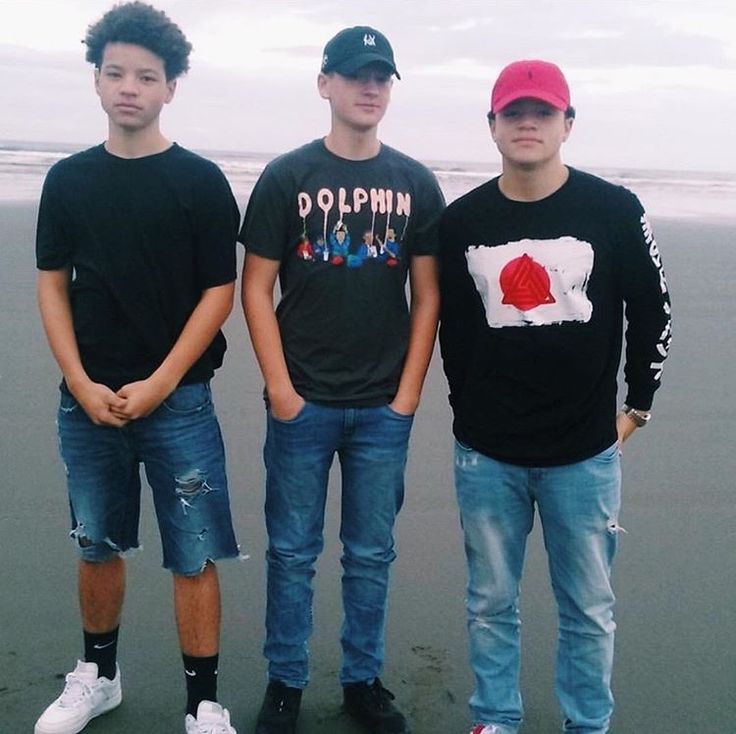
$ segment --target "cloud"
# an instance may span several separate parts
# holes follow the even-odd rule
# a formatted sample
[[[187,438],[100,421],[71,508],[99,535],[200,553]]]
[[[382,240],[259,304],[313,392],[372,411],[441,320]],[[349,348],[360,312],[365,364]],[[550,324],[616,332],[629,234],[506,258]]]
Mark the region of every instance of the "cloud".
[[[585,2],[581,0],[462,0],[451,4],[443,0],[322,0],[215,0],[152,0],[180,24],[194,46],[191,71],[180,83],[175,102],[164,113],[164,130],[190,147],[280,152],[325,133],[330,119],[327,104],[317,96],[315,81],[324,44],[335,32],[348,25],[369,24],[385,32],[393,44],[403,80],[395,84],[392,105],[380,131],[383,139],[417,157],[498,161],[484,120],[492,83],[502,66],[517,58],[547,58],[559,62],[570,81],[578,114],[575,132],[565,150],[570,161],[582,166],[621,165],[736,170],[736,152],[722,144],[732,136],[730,120],[736,117],[736,18],[730,3],[713,0],[639,0],[635,2]],[[91,71],[79,42],[87,26],[110,8],[114,0],[68,0],[64,3],[0,0],[0,106],[3,110],[0,137],[94,143],[104,134],[105,120],[92,90]],[[699,133],[693,141],[694,114]]]

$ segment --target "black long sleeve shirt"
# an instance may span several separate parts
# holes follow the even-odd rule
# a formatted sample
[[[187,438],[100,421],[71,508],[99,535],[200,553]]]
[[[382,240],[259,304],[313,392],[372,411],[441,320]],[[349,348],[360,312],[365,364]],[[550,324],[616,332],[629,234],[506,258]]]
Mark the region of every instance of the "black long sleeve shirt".
[[[622,352],[624,317],[626,322],[625,377],[627,385],[626,403],[640,409],[650,409],[670,343],[670,301],[659,252],[642,206],[630,191],[573,168],[566,183],[549,197],[535,202],[511,201],[500,192],[495,178],[450,204],[440,224],[442,301],[440,343],[454,417],[454,434],[459,441],[497,460],[528,466],[562,465],[589,458],[614,443],[618,368]]]

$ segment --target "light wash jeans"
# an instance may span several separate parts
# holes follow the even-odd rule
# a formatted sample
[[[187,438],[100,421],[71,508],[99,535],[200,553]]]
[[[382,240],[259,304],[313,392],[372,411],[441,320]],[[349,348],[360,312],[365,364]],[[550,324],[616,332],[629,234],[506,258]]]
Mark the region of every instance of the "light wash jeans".
[[[477,684],[469,703],[476,722],[497,725],[503,734],[514,734],[522,723],[523,709],[519,686],[520,642],[519,590],[527,537],[532,529],[536,504],[542,524],[552,586],[558,607],[559,625],[556,671],[556,691],[564,718],[563,731],[583,734],[607,733],[613,705],[610,683],[614,647],[613,592],[611,586],[611,567],[618,541],[621,471],[617,444],[589,459],[569,465],[533,468],[498,462],[455,441],[455,480],[468,566],[468,580],[466,606],[471,661]]]
[[[394,558],[393,524],[403,501],[407,448],[413,417],[398,414],[386,406],[371,408],[338,408],[306,403],[301,412],[291,421],[276,420],[269,411],[264,456],[266,468],[266,522],[268,534],[266,638],[264,653],[269,662],[269,680],[279,680],[291,687],[304,688],[308,681],[308,640],[312,631],[312,584],[316,560],[324,546],[323,529],[329,470],[336,452],[339,457],[342,475],[341,515],[343,624],[341,636],[343,655],[340,683],[371,682],[379,674],[384,658],[384,635],[390,565]]]

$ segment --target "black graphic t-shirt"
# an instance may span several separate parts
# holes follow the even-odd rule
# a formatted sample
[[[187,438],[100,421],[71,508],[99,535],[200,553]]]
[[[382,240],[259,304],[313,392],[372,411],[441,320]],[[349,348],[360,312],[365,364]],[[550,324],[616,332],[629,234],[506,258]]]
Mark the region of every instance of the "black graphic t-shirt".
[[[409,316],[406,293],[407,272],[411,257],[438,254],[436,227],[445,202],[434,176],[425,166],[383,144],[377,157],[362,161],[345,160],[327,151],[322,140],[316,140],[269,163],[251,194],[239,239],[250,253],[281,262],[279,279],[282,296],[276,311],[289,372],[295,388],[306,400],[335,405],[368,406],[389,403],[397,389],[408,344]]]
[[[175,144],[162,153],[133,159],[115,157],[100,145],[66,158],[52,166],[45,181],[39,210],[36,247],[37,267],[42,270],[73,269],[70,295],[74,328],[83,366],[91,379],[116,390],[127,383],[149,377],[170,351],[206,289],[232,282],[236,277],[236,239],[240,215],[226,178],[215,164]],[[209,379],[221,364],[226,347],[225,336],[219,331],[212,343],[181,380],[182,385]]]
[[[624,308],[627,323],[625,373],[628,388],[626,402],[642,410],[650,408],[670,342],[670,303],[660,255],[645,213],[637,198],[628,190],[572,168],[567,182],[548,198],[533,202],[511,201],[500,192],[495,178],[449,205],[440,223],[442,304],[440,342],[454,416],[454,432],[459,441],[500,461],[535,466],[566,464],[591,457],[614,443],[618,368],[621,356]]]

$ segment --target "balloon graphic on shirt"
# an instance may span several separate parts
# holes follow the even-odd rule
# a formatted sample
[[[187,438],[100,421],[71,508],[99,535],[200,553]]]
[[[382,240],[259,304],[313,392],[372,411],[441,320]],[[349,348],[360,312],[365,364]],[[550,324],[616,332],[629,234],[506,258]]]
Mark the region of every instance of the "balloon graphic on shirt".
[[[512,305],[522,311],[527,311],[545,304],[552,304],[556,301],[550,290],[550,278],[545,268],[526,253],[520,257],[516,258],[507,263],[501,271],[499,278],[500,286],[503,294],[502,305]]]

